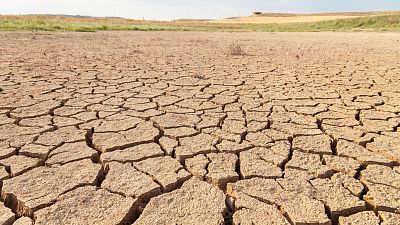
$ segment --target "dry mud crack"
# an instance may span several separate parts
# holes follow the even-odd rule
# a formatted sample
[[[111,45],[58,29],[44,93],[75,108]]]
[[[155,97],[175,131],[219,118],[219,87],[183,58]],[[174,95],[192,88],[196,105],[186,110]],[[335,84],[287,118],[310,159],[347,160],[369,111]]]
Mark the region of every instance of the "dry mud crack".
[[[77,224],[208,224],[261,224],[330,225],[365,224],[400,225],[400,35],[395,33],[307,33],[289,34],[245,33],[241,34],[205,33],[100,32],[91,34],[71,33],[7,32],[0,35],[0,225]],[[246,56],[226,55],[229,43],[242,43]]]

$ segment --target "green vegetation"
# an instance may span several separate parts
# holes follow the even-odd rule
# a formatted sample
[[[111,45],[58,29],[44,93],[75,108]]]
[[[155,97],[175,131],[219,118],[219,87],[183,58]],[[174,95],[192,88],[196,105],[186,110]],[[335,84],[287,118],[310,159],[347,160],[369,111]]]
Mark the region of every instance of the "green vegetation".
[[[141,30],[145,31],[158,30],[175,30],[173,29],[168,29],[168,27],[159,26],[155,24],[135,24],[137,23],[130,24],[118,23],[118,21],[112,21],[112,19],[106,19],[99,21],[95,21],[89,18],[87,22],[83,19],[70,19],[72,18],[65,19],[61,17],[54,17],[36,16],[38,17],[24,16],[18,17],[14,17],[0,17],[0,30],[11,31],[19,31],[23,30],[34,31],[65,31],[88,32],[92,32],[104,30]]]
[[[328,31],[400,31],[400,14],[390,14],[392,15],[369,16],[347,19],[341,19],[329,21],[302,23],[270,24],[227,24],[209,23],[201,21],[186,21],[164,22],[129,20],[114,18],[75,18],[56,16],[0,16],[0,30],[7,31],[19,31],[23,30],[34,31],[65,31],[88,32],[116,30],[151,31],[212,31],[241,32],[252,31],[275,32],[305,32]]]
[[[296,23],[284,24],[272,26],[266,25],[265,30],[272,31],[302,32],[309,31],[307,32],[324,31],[362,31],[366,30],[373,31],[400,31],[400,14],[394,14],[392,15],[372,16],[352,18],[350,19],[341,19],[329,21],[325,21],[308,23]]]

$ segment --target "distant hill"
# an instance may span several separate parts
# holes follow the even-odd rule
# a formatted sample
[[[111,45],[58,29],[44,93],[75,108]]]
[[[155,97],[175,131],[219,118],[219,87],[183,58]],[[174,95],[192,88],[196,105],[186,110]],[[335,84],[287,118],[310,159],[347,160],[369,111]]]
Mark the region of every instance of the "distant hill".
[[[286,23],[309,22],[314,22],[334,20],[341,19],[348,19],[360,17],[379,16],[383,15],[387,15],[400,14],[400,11],[372,11],[370,12],[344,12],[322,13],[305,13],[301,14],[295,13],[281,13],[259,12],[253,12],[253,15],[245,17],[234,17],[223,19],[216,20],[210,21],[213,23],[239,23],[259,24],[274,23]]]
[[[400,13],[400,9],[399,11],[376,11],[356,12],[336,12],[316,13],[283,13],[263,12],[253,12],[253,16],[264,17],[262,16],[273,17],[283,17],[304,16],[365,16],[380,15],[391,14]]]

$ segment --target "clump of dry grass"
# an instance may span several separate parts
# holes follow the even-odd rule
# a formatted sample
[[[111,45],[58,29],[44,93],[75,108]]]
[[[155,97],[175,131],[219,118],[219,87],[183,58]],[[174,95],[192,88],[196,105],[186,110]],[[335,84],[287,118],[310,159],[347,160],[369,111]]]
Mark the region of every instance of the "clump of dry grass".
[[[228,51],[228,55],[237,56],[241,56],[246,55],[246,53],[242,47],[242,45],[238,43],[234,43],[230,45],[229,44]]]

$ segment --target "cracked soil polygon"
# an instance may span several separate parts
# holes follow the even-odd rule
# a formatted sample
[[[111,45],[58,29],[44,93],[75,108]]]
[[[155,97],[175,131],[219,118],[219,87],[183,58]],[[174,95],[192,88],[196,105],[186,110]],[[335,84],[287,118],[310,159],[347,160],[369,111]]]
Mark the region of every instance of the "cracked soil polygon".
[[[35,224],[44,224],[48,225],[65,224],[96,224],[103,225],[122,224],[130,220],[129,216],[130,212],[137,200],[132,198],[126,198],[117,194],[113,194],[105,190],[89,186],[87,187],[81,187],[60,196],[55,204],[49,207],[40,210],[35,213]]]
[[[224,222],[224,216],[226,209],[224,192],[217,188],[203,181],[201,181],[196,178],[193,178],[183,184],[181,188],[169,193],[167,193],[151,199],[147,205],[143,212],[134,224],[136,225],[153,224],[205,224],[203,225],[211,224],[222,225]]]

